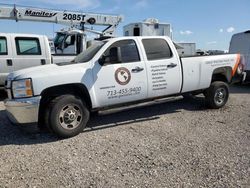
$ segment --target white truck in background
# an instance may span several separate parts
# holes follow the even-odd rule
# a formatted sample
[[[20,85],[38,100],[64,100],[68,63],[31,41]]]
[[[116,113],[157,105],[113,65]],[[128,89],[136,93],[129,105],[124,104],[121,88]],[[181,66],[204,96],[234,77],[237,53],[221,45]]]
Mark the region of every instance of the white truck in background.
[[[147,18],[149,19],[145,19],[143,22],[131,23],[123,27],[123,35],[126,36],[167,36],[173,39],[173,33],[171,25],[172,24],[159,22],[159,20],[155,18]]]
[[[239,33],[233,35],[230,42],[229,53],[231,54],[235,53],[239,53],[243,55],[245,63],[245,72],[244,76],[247,78],[243,79],[247,82],[250,82],[250,30],[247,31]]]
[[[53,63],[57,63],[66,61],[70,62],[76,56],[66,55],[51,55],[50,45],[47,37],[42,35],[22,34],[18,34],[0,33],[0,89],[4,89],[4,85],[7,75],[11,72],[30,67],[49,64]]]
[[[75,58],[73,63],[64,63],[54,64],[20,70],[9,74],[5,88],[8,94],[8,98],[5,102],[6,111],[11,122],[24,125],[37,124],[41,127],[46,126],[50,129],[57,135],[61,137],[69,137],[74,136],[82,132],[88,122],[91,111],[95,111],[147,101],[170,96],[182,95],[187,93],[198,94],[203,93],[209,107],[214,108],[221,108],[226,104],[229,96],[228,84],[235,78],[242,75],[241,56],[238,54],[215,56],[207,56],[180,58],[174,45],[170,38],[166,37],[119,37],[104,40],[94,44]]]
[[[196,43],[190,43],[192,42],[186,43],[188,42],[183,42],[181,43],[177,43],[177,45],[178,45],[182,48],[177,49],[177,51],[180,57],[195,56],[196,54]]]
[[[173,38],[173,32],[172,27],[170,23],[167,23],[159,22],[159,20],[155,18],[149,18],[147,19],[146,19],[142,22],[131,23],[123,27],[123,32],[124,36],[166,36],[171,38],[171,40],[175,40]],[[180,56],[180,57],[195,56],[196,54],[196,43],[186,42],[176,42],[174,43],[177,49],[177,51]]]

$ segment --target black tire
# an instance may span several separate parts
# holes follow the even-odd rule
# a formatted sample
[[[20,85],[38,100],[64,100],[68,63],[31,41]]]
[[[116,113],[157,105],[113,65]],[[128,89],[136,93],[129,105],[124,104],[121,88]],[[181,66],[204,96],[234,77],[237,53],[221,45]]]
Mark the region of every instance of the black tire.
[[[89,119],[89,111],[86,106],[84,102],[79,98],[77,96],[71,95],[62,95],[52,100],[48,106],[46,113],[45,120],[48,127],[58,136],[62,138],[67,138],[75,136],[82,132],[86,125]]]
[[[206,103],[208,107],[214,109],[218,109],[222,107],[227,103],[229,96],[229,87],[227,83],[220,81],[214,81],[210,86],[204,93],[206,99]]]

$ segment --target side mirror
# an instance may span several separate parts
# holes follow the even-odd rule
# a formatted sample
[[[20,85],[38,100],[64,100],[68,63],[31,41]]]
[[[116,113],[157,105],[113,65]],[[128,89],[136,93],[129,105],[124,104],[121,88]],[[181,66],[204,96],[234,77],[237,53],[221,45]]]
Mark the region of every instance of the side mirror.
[[[119,47],[112,47],[110,50],[110,56],[109,54],[110,62],[111,63],[118,63],[122,62],[121,53],[121,48]]]
[[[107,56],[103,55],[102,55],[98,61],[101,66],[104,66],[105,65]]]

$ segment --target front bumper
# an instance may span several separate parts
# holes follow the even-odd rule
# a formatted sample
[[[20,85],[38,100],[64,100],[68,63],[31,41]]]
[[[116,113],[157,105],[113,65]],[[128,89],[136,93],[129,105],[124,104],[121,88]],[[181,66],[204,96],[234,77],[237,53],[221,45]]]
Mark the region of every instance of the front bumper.
[[[7,115],[10,121],[15,124],[37,124],[38,122],[38,116],[40,103],[41,97],[39,96],[37,97],[28,98],[22,99],[14,99],[10,100],[8,99],[4,101],[5,107],[6,107]]]

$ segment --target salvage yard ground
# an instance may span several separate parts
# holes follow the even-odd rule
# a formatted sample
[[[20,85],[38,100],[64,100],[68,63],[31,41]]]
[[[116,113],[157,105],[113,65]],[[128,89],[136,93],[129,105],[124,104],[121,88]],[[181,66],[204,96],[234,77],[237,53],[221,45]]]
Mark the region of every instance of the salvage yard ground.
[[[209,110],[205,108],[202,97],[188,100],[179,99],[175,101],[137,108],[100,116],[95,116],[90,120],[89,127],[85,132],[71,139],[60,140],[48,133],[28,134],[8,122],[1,97],[0,106],[0,187],[105,187],[215,187],[250,187],[250,85],[232,86],[230,99],[225,108],[217,110]]]

